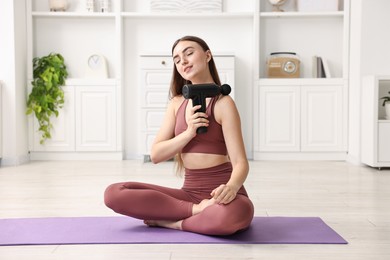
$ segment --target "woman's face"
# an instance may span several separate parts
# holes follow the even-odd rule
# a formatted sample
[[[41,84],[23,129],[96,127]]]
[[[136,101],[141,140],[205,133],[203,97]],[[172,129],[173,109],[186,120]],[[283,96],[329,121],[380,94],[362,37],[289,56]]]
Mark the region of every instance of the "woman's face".
[[[211,51],[204,51],[201,46],[197,43],[192,41],[180,41],[174,49],[173,54],[173,60],[177,70],[181,76],[185,79],[190,81],[194,84],[208,82],[210,81],[211,75],[209,70],[208,63],[211,58]]]

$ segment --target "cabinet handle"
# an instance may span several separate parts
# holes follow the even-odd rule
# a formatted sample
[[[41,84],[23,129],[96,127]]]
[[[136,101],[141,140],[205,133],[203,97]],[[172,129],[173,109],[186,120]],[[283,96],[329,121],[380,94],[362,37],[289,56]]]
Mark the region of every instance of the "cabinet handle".
[[[164,60],[160,63],[163,65],[167,64],[166,63]]]

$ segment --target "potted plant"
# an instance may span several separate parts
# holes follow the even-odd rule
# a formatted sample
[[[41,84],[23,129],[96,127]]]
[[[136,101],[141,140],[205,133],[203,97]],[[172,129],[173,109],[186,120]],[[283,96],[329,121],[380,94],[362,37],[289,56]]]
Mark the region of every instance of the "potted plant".
[[[385,107],[386,115],[386,119],[389,119],[390,121],[390,91],[388,92],[389,94],[389,96],[385,96],[380,99],[383,99],[382,107],[383,106]]]
[[[50,53],[49,55],[42,57],[37,57],[33,59],[33,71],[32,90],[28,97],[26,114],[28,115],[34,112],[36,118],[39,124],[39,130],[42,134],[40,142],[42,145],[47,139],[51,138],[50,132],[52,128],[52,125],[50,121],[52,115],[58,116],[59,110],[64,105],[64,93],[61,87],[65,84],[65,80],[68,75],[67,69],[64,63],[64,58],[59,53]]]

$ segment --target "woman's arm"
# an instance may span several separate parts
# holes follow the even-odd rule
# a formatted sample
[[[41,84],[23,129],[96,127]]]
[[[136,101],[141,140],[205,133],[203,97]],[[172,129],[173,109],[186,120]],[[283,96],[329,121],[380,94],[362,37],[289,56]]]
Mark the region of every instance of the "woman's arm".
[[[188,125],[187,130],[176,136],[174,133],[176,121],[176,112],[181,103],[184,100],[177,97],[172,99],[168,106],[162,125],[156,137],[152,146],[151,155],[151,161],[154,163],[158,163],[173,158],[176,154],[180,152],[185,145],[194,137],[196,136],[196,129],[201,126],[208,126],[208,120],[204,118],[208,116],[204,113],[195,113],[196,110],[200,108],[200,106],[195,106],[191,108],[189,116],[187,120]]]
[[[211,195],[220,203],[225,204],[230,203],[235,198],[238,191],[244,183],[247,177],[249,171],[249,167],[242,135],[241,122],[239,114],[235,104],[231,97],[225,96],[220,99],[216,104],[214,112],[217,121],[221,123],[228,152],[232,164],[233,170],[230,178],[227,184],[222,184],[213,191]]]

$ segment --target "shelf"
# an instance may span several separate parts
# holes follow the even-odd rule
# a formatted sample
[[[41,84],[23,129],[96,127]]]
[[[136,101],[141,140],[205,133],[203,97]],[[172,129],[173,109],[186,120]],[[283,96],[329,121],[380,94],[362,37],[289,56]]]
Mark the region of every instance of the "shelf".
[[[121,12],[119,15],[125,18],[252,18],[254,13],[250,12],[224,13],[149,13],[127,12]],[[111,12],[109,13],[100,13],[96,12],[92,13],[84,12],[32,12],[32,17],[44,17],[53,18],[60,17],[62,18],[67,17],[71,18],[75,17],[80,18],[112,18],[116,17],[116,13]]]
[[[127,18],[252,18],[254,13],[250,12],[224,13],[149,13],[127,12],[123,12],[122,11],[121,16]]]
[[[71,18],[77,17],[78,18],[113,18],[117,15],[116,14],[111,12],[109,13],[101,13],[93,12],[95,13],[81,12],[32,12],[32,16],[35,17],[40,17],[55,18],[59,17],[64,18],[68,17]]]
[[[67,78],[66,81],[65,86],[109,86],[118,85],[120,81],[120,79],[112,78]],[[30,82],[34,79],[29,79],[28,82]]]
[[[293,86],[295,85],[299,86],[306,85],[343,85],[344,83],[344,79],[340,78],[262,78],[258,80],[259,85],[289,85]]]
[[[260,13],[260,17],[278,18],[289,17],[298,17],[296,18],[305,17],[311,17],[309,18],[318,17],[343,17],[345,12],[341,11],[336,11],[334,12],[262,12]]]
[[[66,80],[66,85],[69,86],[108,86],[117,85],[119,81],[119,79],[113,78],[69,78],[67,79]]]

